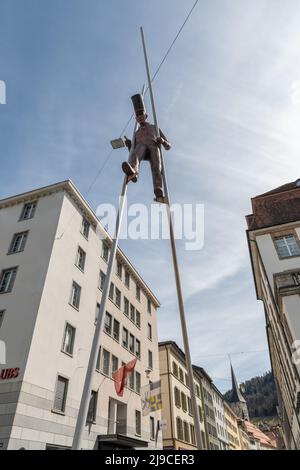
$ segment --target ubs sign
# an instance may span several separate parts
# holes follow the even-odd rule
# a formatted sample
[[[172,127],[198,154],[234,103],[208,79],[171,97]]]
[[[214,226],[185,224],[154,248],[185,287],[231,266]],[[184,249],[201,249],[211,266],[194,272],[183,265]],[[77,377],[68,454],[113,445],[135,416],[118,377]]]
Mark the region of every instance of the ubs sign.
[[[9,368],[0,370],[0,380],[4,380],[13,379],[17,378],[19,375],[20,368]]]

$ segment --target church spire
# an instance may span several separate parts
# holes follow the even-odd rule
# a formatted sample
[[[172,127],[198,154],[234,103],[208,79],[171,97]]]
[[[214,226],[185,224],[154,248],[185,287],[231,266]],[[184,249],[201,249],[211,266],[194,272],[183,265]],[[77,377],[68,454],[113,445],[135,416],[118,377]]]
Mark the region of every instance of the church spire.
[[[235,374],[231,363],[231,370],[232,388],[232,392],[231,401],[234,402],[245,402],[245,400],[239,388]]]
[[[232,388],[230,400],[230,405],[236,415],[240,418],[249,421],[249,414],[247,405],[246,401],[241,392],[232,366],[231,361],[230,362],[231,370]]]

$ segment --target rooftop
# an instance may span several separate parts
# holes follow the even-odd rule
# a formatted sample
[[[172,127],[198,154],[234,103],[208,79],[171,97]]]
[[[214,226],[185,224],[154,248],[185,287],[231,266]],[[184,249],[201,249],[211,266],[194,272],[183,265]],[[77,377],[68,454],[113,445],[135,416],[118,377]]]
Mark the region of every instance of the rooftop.
[[[279,187],[257,196],[251,199],[253,213],[247,216],[246,219],[248,225],[248,229],[251,230],[269,227],[283,224],[300,220],[300,179],[295,180],[297,181],[285,184]]]

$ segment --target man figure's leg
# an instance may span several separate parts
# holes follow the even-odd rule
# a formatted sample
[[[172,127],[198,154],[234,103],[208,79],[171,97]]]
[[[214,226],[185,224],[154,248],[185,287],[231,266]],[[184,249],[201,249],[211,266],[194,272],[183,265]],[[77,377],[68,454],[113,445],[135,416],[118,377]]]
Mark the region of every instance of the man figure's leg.
[[[154,146],[150,148],[150,161],[153,183],[154,193],[156,197],[156,201],[159,202],[165,202],[163,189],[162,168],[161,159],[161,155],[158,147]]]
[[[140,161],[144,158],[147,147],[141,144],[139,144],[131,151],[130,152],[128,162],[123,162],[122,167],[123,170],[126,175],[134,182],[136,182],[138,177]]]

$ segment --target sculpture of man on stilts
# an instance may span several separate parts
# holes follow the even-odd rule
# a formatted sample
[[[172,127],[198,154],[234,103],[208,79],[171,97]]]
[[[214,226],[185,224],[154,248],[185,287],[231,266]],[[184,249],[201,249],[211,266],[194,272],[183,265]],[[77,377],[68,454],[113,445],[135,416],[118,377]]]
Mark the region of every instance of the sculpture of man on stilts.
[[[149,160],[151,167],[153,181],[153,185],[155,197],[155,201],[162,203],[165,202],[163,187],[161,155],[159,145],[162,145],[167,150],[171,149],[171,145],[161,130],[160,131],[160,136],[156,135],[155,125],[151,124],[146,121],[148,116],[147,116],[142,95],[137,94],[131,97],[133,104],[137,121],[139,125],[139,127],[134,135],[133,142],[125,136],[125,144],[130,152],[128,162],[123,162],[122,169],[130,181],[136,182],[139,174],[139,165],[142,160]]]

